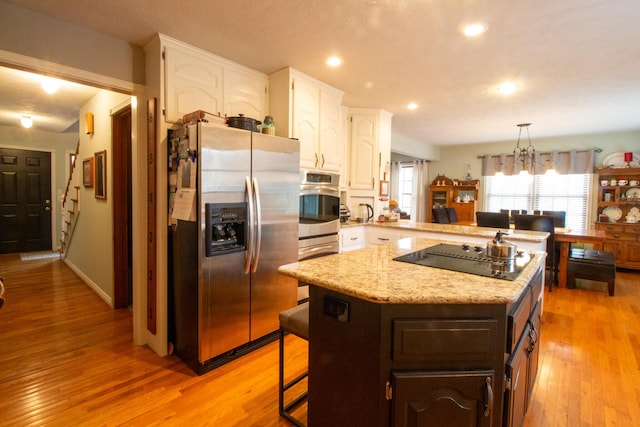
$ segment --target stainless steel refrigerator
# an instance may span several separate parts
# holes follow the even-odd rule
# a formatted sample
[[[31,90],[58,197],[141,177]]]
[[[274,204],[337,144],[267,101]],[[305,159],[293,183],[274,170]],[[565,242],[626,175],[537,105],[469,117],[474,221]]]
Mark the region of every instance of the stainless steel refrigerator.
[[[189,176],[195,177],[196,221],[178,220],[172,233],[173,283],[173,305],[175,321],[175,352],[200,375],[275,339],[279,325],[278,313],[297,304],[297,281],[277,273],[277,268],[281,265],[297,261],[299,188],[299,141],[249,131],[222,127],[200,122],[188,127],[188,154],[183,161],[183,179],[193,187]]]

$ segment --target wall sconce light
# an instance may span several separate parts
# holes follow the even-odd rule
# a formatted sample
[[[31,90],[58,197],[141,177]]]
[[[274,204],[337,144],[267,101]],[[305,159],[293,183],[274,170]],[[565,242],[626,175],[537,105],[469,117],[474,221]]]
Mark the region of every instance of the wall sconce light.
[[[87,112],[85,116],[85,133],[89,135],[93,135],[94,133],[94,117],[93,113],[89,112]]]
[[[33,124],[33,121],[31,117],[27,115],[23,115],[21,119],[21,125],[25,128],[31,128]]]

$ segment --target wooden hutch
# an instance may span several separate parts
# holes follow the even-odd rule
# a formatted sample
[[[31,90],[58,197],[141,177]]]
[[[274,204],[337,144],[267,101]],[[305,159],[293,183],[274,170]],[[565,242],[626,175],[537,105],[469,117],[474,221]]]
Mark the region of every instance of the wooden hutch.
[[[640,168],[603,168],[598,170],[598,191],[597,214],[595,225],[596,230],[604,230],[606,234],[603,244],[604,251],[613,252],[617,267],[633,269],[640,269]],[[606,214],[606,219],[601,216]]]
[[[448,178],[444,175],[438,175],[432,182],[429,189],[428,222],[433,222],[432,212],[431,209],[435,207],[438,208],[453,207],[456,211],[458,218],[460,224],[470,224],[475,222],[475,214],[477,207],[479,180],[472,180],[468,181]]]

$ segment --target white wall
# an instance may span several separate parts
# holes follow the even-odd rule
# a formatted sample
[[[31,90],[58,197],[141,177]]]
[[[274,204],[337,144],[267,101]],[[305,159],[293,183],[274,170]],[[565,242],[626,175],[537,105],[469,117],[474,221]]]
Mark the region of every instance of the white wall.
[[[141,48],[132,45],[125,41],[72,24],[54,19],[4,2],[0,2],[0,49],[52,62],[135,83],[144,83],[144,55]]]
[[[107,165],[106,186],[106,200],[95,198],[95,188],[80,187],[79,202],[80,212],[69,249],[67,253],[66,262],[82,273],[83,279],[96,288],[99,295],[104,298],[109,305],[113,307],[114,286],[113,263],[113,213],[112,158],[111,110],[131,98],[130,96],[102,90],[80,109],[81,129],[84,128],[84,117],[87,112],[92,112],[94,116],[94,134],[90,136],[81,131],[78,161],[80,166],[85,159],[93,157],[96,152],[106,150]],[[82,169],[77,167],[76,172],[82,173]]]
[[[440,147],[433,146],[426,143],[409,138],[396,134],[392,134],[391,139],[391,152],[419,159],[430,160],[440,160],[441,156],[441,151]]]
[[[68,157],[67,152],[71,151],[75,152],[77,141],[77,133],[55,133],[42,131],[15,126],[0,126],[0,147],[7,148],[28,150],[50,152],[52,165],[51,172],[52,191],[51,195],[52,219],[52,249],[57,250],[60,237],[61,212],[60,199],[66,187]]]

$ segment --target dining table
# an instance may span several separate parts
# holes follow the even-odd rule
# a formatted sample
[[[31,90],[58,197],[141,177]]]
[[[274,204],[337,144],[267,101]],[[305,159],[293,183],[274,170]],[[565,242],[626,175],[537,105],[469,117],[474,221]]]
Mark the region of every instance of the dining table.
[[[560,255],[558,263],[558,273],[557,277],[558,283],[558,287],[567,288],[567,272],[569,255],[572,243],[583,243],[593,245],[593,250],[603,250],[603,240],[605,237],[605,232],[602,230],[589,229],[583,230],[577,230],[561,228],[556,228],[554,231],[555,242],[559,244],[560,248]]]

